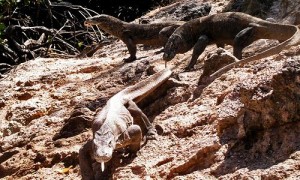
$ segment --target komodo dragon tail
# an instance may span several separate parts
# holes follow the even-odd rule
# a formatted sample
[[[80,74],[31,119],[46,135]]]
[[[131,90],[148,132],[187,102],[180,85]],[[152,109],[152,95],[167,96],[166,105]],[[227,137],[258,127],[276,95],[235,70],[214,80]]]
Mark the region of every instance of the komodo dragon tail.
[[[220,69],[211,75],[210,76],[210,81],[212,81],[224,73],[228,71],[234,67],[240,65],[242,65],[246,63],[260,59],[277,54],[281,52],[281,51],[290,47],[293,46],[300,44],[300,31],[299,27],[295,26],[291,26],[289,27],[294,28],[294,35],[288,39],[274,47],[268,49],[258,54],[241,60],[230,64]]]
[[[166,81],[168,80],[172,73],[173,72],[169,69],[167,68],[163,70],[158,72],[146,79],[142,81],[141,81],[134,85],[126,88],[118,93],[124,97],[125,98],[130,99],[137,103],[140,101],[152,92],[162,84]]]

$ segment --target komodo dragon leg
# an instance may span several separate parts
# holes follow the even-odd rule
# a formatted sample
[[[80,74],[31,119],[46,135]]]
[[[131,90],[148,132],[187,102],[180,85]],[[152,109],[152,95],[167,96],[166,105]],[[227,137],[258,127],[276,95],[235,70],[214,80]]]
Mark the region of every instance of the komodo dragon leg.
[[[140,149],[142,140],[142,131],[139,125],[134,124],[130,126],[129,126],[123,134],[118,138],[116,146],[116,149],[121,149],[127,147],[129,147],[129,150],[132,152],[136,152]]]
[[[92,141],[89,141],[81,147],[79,151],[79,164],[82,177],[83,180],[92,180],[94,179],[94,175],[92,165],[93,161],[92,160]]]
[[[246,28],[241,31],[235,36],[234,41],[233,50],[233,54],[236,58],[241,59],[242,57],[242,51],[245,47],[249,45],[255,40],[254,31],[254,27],[250,27]]]
[[[137,59],[136,57],[137,47],[135,43],[133,41],[129,34],[131,33],[129,31],[125,31],[127,32],[124,32],[124,36],[123,36],[122,40],[126,45],[128,49],[130,56],[131,57],[125,58],[124,57],[124,62],[131,62]]]
[[[142,132],[141,128],[137,125],[133,124],[135,125],[132,125],[127,129],[129,137],[130,137],[131,142],[128,147],[130,151],[135,153],[136,152],[140,149],[142,140]]]
[[[141,124],[146,126],[147,132],[146,136],[147,140],[156,139],[157,133],[155,128],[153,127],[148,118],[136,104],[136,103],[131,100],[128,101],[128,106],[127,108],[128,110],[134,118],[135,121],[141,121],[142,119],[142,122],[137,122],[137,124]]]
[[[198,40],[194,46],[193,50],[192,57],[189,64],[186,69],[187,70],[189,70],[193,68],[196,63],[198,58],[202,53],[205,49],[207,45],[209,45],[210,40],[207,35],[203,35],[199,37]]]

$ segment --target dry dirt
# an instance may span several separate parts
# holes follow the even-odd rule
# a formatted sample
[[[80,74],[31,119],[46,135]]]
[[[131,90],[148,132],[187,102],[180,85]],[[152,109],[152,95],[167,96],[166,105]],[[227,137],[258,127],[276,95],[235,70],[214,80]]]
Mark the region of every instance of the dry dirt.
[[[150,103],[140,104],[144,111],[153,123],[159,127],[161,132],[157,140],[148,141],[134,157],[121,157],[113,160],[103,177],[115,179],[300,179],[300,50],[300,46],[296,46],[277,55],[248,64],[243,67],[233,69],[205,87],[199,97],[192,97],[197,93],[197,84],[200,76],[203,72],[201,59],[210,53],[216,54],[216,46],[209,46],[200,58],[194,70],[190,72],[184,72],[190,52],[179,55],[167,65],[175,70],[172,77],[188,85],[186,86],[173,86]],[[73,59],[41,58],[21,64],[3,78],[0,83],[0,179],[81,179],[78,161],[78,150],[91,136],[91,124],[93,115],[97,109],[101,109],[109,98],[124,88],[147,77],[155,69],[165,68],[160,49],[147,48],[140,46],[137,54],[139,60],[125,65],[121,59],[128,57],[127,49],[121,41],[116,41],[100,49],[93,58]],[[293,23],[297,21],[300,3],[292,0],[276,2],[270,13],[270,17]],[[211,13],[221,12],[229,1],[205,1],[180,1],[180,3],[195,3],[209,2],[212,6]],[[261,40],[245,50],[247,56],[272,45],[271,41]],[[148,13],[144,18],[154,18],[161,13],[160,9]],[[230,53],[232,48],[225,47]]]

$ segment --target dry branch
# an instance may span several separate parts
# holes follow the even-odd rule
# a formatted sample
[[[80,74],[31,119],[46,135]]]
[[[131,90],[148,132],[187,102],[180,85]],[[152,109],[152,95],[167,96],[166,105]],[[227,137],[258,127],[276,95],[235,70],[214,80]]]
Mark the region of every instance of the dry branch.
[[[4,32],[3,38],[5,43],[0,45],[0,63],[6,63],[9,65],[14,65],[38,57],[52,57],[52,52],[56,52],[53,55],[57,57],[59,53],[64,57],[69,57],[68,54],[73,57],[80,54],[84,54],[87,52],[79,53],[85,48],[91,46],[96,42],[99,43],[103,41],[103,35],[97,26],[87,29],[82,23],[89,17],[99,15],[98,13],[90,9],[81,6],[63,2],[59,3],[53,3],[49,0],[47,0],[38,4],[33,3],[31,7],[19,7],[14,10],[13,14],[1,17],[0,22],[4,22],[7,26]],[[88,55],[93,54],[95,50],[93,50]],[[63,25],[62,22],[66,22]]]

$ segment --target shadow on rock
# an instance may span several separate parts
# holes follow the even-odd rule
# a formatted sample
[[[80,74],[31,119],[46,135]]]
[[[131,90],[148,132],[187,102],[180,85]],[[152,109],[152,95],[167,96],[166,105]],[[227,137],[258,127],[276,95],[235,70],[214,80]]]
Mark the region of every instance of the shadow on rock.
[[[254,131],[248,133],[245,138],[235,141],[234,143],[227,153],[226,153],[224,162],[216,169],[214,173],[217,177],[227,174],[232,173],[242,168],[246,168],[250,171],[253,170],[270,168],[272,166],[289,159],[290,155],[295,152],[300,150],[300,122],[285,125],[280,127],[274,128],[268,130]],[[227,141],[223,141],[224,144]]]
[[[283,66],[282,70],[276,74],[269,80],[256,83],[246,81],[239,84],[227,98],[219,105],[218,110],[219,114],[223,114],[236,104],[239,104],[231,109],[237,109],[238,112],[232,113],[226,117],[218,118],[216,128],[222,144],[229,145],[224,161],[214,172],[216,176],[220,176],[234,172],[242,168],[246,168],[250,170],[265,169],[289,159],[290,155],[296,151],[300,151],[300,85],[299,77],[300,73],[300,60],[293,60],[289,59]]]
[[[96,109],[101,108],[103,107],[108,99],[109,98],[99,98],[93,101],[87,101],[80,104],[76,106],[70,117],[70,118],[67,119],[65,124],[58,133],[54,135],[53,139],[54,141],[63,138],[68,138],[79,134],[91,128],[94,118],[94,114],[96,110]]]
[[[101,164],[96,162],[94,163],[93,164],[93,171],[98,173],[95,173],[95,180],[106,180],[113,179],[113,174],[118,168],[123,167],[129,164],[136,158],[136,154],[134,153],[129,152],[127,148],[125,148],[114,152],[111,160],[105,164],[105,169],[102,173],[101,166]]]

